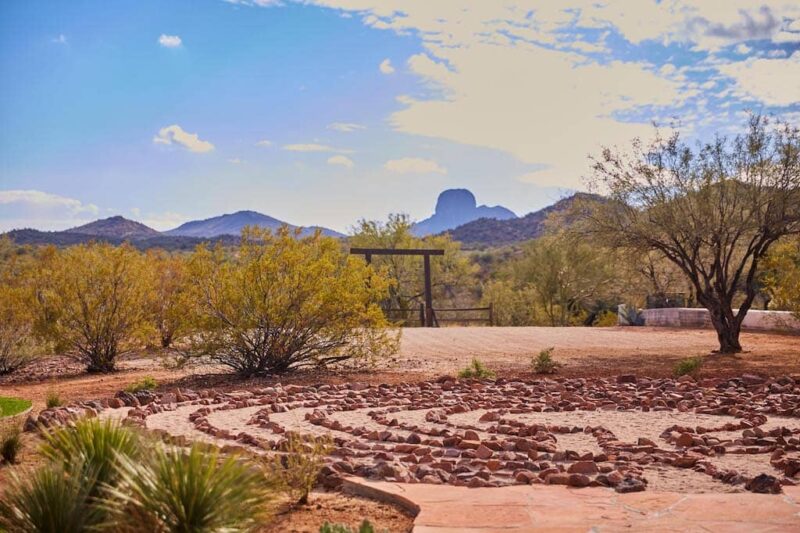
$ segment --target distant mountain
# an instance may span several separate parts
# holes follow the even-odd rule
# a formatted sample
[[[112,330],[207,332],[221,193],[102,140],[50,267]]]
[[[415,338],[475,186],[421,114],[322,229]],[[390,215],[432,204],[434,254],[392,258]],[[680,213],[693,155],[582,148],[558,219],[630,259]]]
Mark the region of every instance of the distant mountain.
[[[486,245],[495,246],[509,244],[537,238],[543,234],[545,229],[545,222],[552,213],[569,211],[578,201],[603,201],[602,196],[586,193],[576,193],[571,196],[561,199],[554,204],[519,218],[503,220],[484,218],[461,225],[449,232],[453,239],[461,242],[466,245]]]
[[[106,242],[115,245],[119,245],[126,241],[143,250],[154,248],[160,248],[168,250],[181,250],[190,251],[203,242],[221,243],[227,246],[235,245],[239,241],[238,237],[227,235],[211,238],[204,238],[173,236],[168,236],[161,234],[145,238],[134,239],[79,233],[73,233],[69,231],[41,231],[33,229],[16,229],[3,234],[16,243],[22,245],[44,245],[67,246],[86,243],[93,241]]]
[[[438,198],[434,214],[430,217],[415,224],[412,228],[412,232],[419,236],[441,233],[478,219],[508,220],[517,218],[516,214],[503,206],[490,206],[482,205],[478,206],[474,194],[467,189],[450,189],[442,192]]]
[[[258,226],[274,230],[286,225],[293,229],[295,226],[258,212],[245,210],[206,219],[187,222],[173,229],[163,233],[168,236],[182,236],[208,238],[224,235],[239,235],[245,226]],[[343,237],[343,234],[327,228],[314,226],[302,228],[302,235],[310,234],[319,229],[323,235],[335,237]]]
[[[65,230],[65,233],[124,239],[141,239],[158,236],[159,232],[141,223],[127,219],[121,216],[115,216],[98,220],[84,225]]]

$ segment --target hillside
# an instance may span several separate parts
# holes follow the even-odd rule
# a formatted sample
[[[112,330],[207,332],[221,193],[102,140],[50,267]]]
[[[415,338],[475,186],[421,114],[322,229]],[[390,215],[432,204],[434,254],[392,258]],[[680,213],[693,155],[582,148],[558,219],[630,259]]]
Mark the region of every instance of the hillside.
[[[141,223],[127,219],[121,216],[114,216],[109,218],[99,220],[80,226],[65,230],[64,233],[96,236],[120,239],[140,239],[158,236],[159,232]]]
[[[261,213],[245,210],[206,219],[187,222],[176,228],[166,231],[163,235],[205,238],[227,235],[239,235],[245,226],[258,226],[272,230],[275,230],[285,225],[291,228],[295,228],[295,226]],[[315,226],[302,229],[302,234],[306,235],[320,229],[323,235],[342,238],[343,234],[329,229]]]
[[[438,198],[434,213],[431,217],[414,224],[412,230],[415,235],[422,236],[440,233],[457,227],[466,223],[483,218],[503,220],[516,218],[516,214],[502,206],[477,205],[476,197],[468,189],[450,189],[442,192]]]
[[[560,200],[552,205],[518,218],[503,220],[483,218],[461,225],[449,232],[453,239],[459,241],[468,246],[476,246],[480,245],[495,246],[510,244],[536,238],[542,235],[545,229],[545,222],[552,213],[569,211],[578,201],[599,201],[602,197],[593,194],[583,193],[576,193],[571,196]]]

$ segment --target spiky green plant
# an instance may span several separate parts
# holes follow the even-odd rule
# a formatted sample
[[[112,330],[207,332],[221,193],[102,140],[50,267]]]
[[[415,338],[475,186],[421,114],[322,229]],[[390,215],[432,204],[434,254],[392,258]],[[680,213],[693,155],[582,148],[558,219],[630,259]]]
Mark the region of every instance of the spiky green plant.
[[[139,457],[141,448],[138,434],[116,422],[107,420],[102,422],[95,419],[81,419],[72,427],[60,428],[45,434],[45,442],[42,447],[42,454],[52,462],[68,465],[77,460],[81,461],[82,469],[80,473],[86,483],[93,483],[88,488],[89,495],[94,498],[99,496],[104,485],[114,485],[117,475],[117,464],[119,459],[124,457],[135,459]]]
[[[458,377],[461,378],[489,379],[493,379],[495,377],[495,373],[484,365],[478,358],[473,358],[470,364],[459,372]]]
[[[270,487],[261,473],[244,465],[234,457],[221,459],[217,451],[206,451],[197,444],[188,450],[157,447],[143,463],[121,456],[119,463],[119,485],[108,489],[105,509],[109,516],[107,523],[115,531],[131,533],[144,531],[157,533],[188,532],[197,533],[250,531],[258,527],[271,495]]]
[[[62,406],[63,402],[60,397],[58,393],[54,391],[50,391],[52,392],[48,392],[46,399],[46,406],[48,409]]]
[[[102,515],[99,509],[91,503],[89,492],[91,483],[84,483],[80,476],[75,474],[73,470],[83,470],[77,459],[69,469],[61,465],[50,465],[43,467],[24,477],[14,474],[10,484],[0,502],[0,531],[20,533],[82,533],[100,524]]]
[[[7,463],[12,464],[16,462],[18,455],[22,448],[21,434],[18,428],[13,428],[5,432],[0,432],[0,456]]]
[[[685,375],[694,376],[698,374],[703,364],[703,360],[701,356],[696,356],[683,359],[676,364],[673,370],[675,376],[678,377]]]

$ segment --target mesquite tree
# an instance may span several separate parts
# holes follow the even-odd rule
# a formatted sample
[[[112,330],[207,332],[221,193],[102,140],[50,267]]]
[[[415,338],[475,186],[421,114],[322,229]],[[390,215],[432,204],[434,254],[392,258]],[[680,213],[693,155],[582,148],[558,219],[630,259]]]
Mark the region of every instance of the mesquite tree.
[[[665,138],[659,135],[648,145],[636,139],[630,151],[606,148],[600,157],[593,159],[593,185],[607,194],[610,202],[599,204],[590,216],[590,231],[618,246],[657,251],[680,268],[692,285],[697,301],[707,309],[718,336],[720,353],[736,353],[742,350],[739,338],[742,323],[758,291],[758,274],[760,263],[772,244],[783,236],[800,232],[800,135],[797,128],[783,123],[772,124],[763,116],[752,116],[747,131],[732,138],[718,137],[712,142],[690,147],[677,132]]]
[[[227,251],[221,248],[199,247],[188,262],[189,292],[194,330],[190,337],[189,355],[205,355],[245,376],[275,374],[311,366],[321,366],[347,360],[362,364],[374,357],[395,351],[397,344],[396,332],[390,328],[378,304],[386,295],[390,282],[360,258],[348,255],[337,240],[317,234],[304,239],[284,227],[275,233],[257,228],[245,228],[238,249]]]

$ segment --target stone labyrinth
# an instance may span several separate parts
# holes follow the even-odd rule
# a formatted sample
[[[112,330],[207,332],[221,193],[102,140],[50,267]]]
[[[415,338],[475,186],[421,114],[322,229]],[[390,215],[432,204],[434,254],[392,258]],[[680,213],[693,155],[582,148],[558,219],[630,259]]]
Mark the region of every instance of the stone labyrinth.
[[[603,486],[622,492],[647,490],[693,492],[728,492],[746,490],[775,493],[800,479],[800,378],[784,377],[768,380],[751,375],[729,380],[651,379],[621,376],[616,379],[566,379],[474,381],[445,378],[429,382],[373,386],[361,384],[268,387],[239,392],[183,391],[162,394],[121,392],[114,399],[43,412],[37,421],[48,426],[88,409],[169,435],[178,440],[203,440],[231,448],[243,448],[260,453],[279,453],[289,433],[332,436],[335,445],[321,477],[332,486],[344,475],[399,482],[445,484],[479,487],[547,483],[574,487]]]

